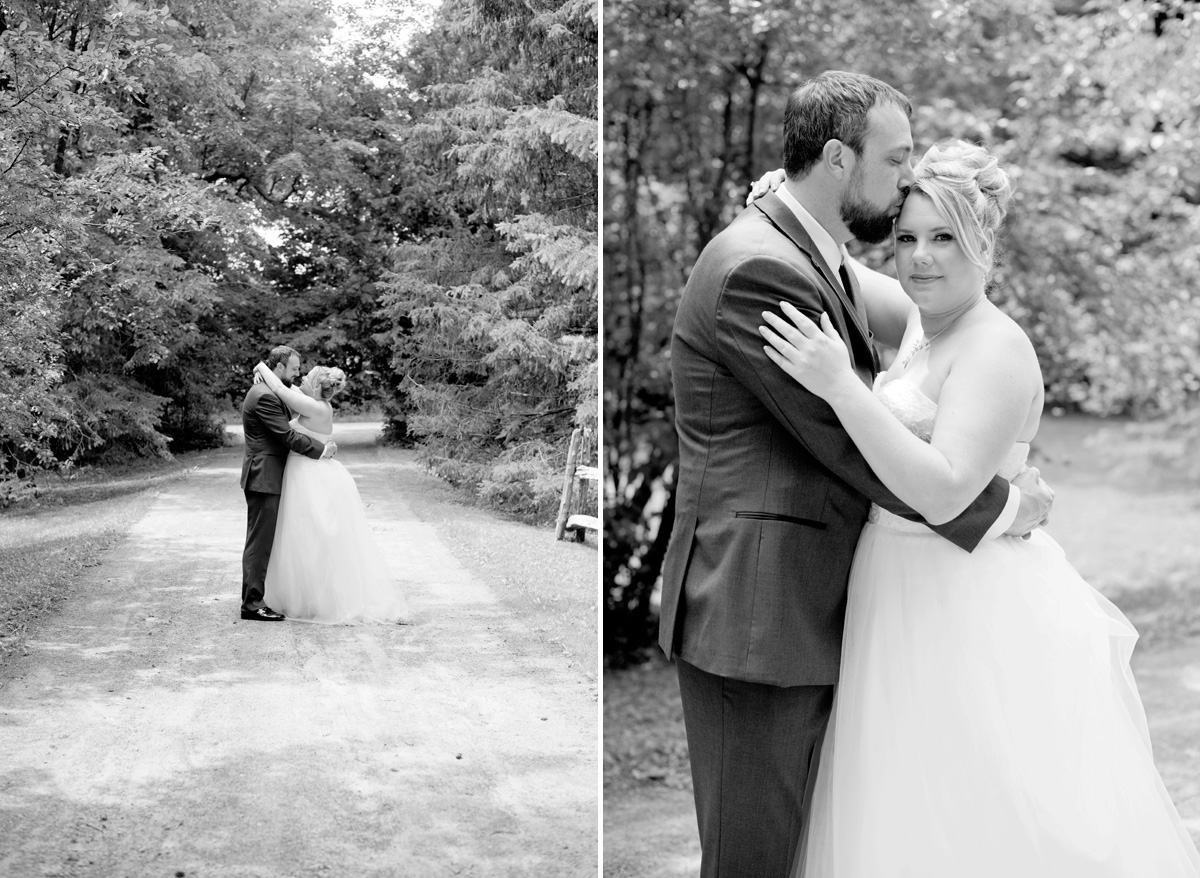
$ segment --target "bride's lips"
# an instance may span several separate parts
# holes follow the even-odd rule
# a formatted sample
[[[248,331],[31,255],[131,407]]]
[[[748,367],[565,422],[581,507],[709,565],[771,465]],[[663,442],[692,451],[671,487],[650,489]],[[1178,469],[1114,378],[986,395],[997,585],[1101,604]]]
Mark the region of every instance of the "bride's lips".
[[[936,275],[914,274],[910,274],[909,280],[914,283],[931,283],[940,280],[941,276]]]

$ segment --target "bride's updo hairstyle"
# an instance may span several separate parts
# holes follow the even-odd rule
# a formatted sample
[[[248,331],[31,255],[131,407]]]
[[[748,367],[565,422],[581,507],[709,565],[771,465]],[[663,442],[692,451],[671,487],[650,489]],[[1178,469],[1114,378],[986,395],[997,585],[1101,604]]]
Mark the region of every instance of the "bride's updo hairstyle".
[[[946,219],[965,255],[989,278],[995,264],[997,239],[1012,196],[1012,188],[1009,176],[999,165],[998,159],[981,146],[959,140],[933,146],[921,158],[914,170],[916,180],[909,193],[919,192],[930,198],[939,214]]]
[[[318,399],[328,401],[345,387],[346,379],[344,372],[340,368],[332,367],[317,366],[312,368],[306,376],[306,380]]]

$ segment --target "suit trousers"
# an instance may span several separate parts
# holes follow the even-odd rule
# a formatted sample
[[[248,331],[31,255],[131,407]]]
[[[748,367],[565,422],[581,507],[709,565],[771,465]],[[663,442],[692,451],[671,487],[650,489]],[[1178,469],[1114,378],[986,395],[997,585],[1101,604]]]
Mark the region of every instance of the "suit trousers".
[[[712,675],[676,657],[702,850],[701,878],[788,878],[807,817],[811,780],[820,746],[832,709],[834,685],[781,687]]]
[[[247,506],[247,530],[243,558],[242,611],[252,611],[264,607],[265,579],[273,546],[278,516],[280,495],[244,490]]]

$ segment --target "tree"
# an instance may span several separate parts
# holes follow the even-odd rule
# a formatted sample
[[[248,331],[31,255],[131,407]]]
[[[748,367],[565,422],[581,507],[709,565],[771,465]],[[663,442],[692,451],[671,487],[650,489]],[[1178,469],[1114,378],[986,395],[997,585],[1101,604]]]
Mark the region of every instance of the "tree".
[[[596,310],[596,77],[597,12],[593,3],[540,1],[532,3],[452,2],[444,5],[438,25],[417,47],[410,78],[421,94],[410,142],[420,148],[429,191],[441,197],[425,235],[395,248],[393,270],[383,282],[385,312],[395,328],[384,335],[413,410],[406,429],[423,439],[433,468],[454,482],[473,486],[484,500],[546,520],[555,511],[567,438],[576,424],[597,435]]]

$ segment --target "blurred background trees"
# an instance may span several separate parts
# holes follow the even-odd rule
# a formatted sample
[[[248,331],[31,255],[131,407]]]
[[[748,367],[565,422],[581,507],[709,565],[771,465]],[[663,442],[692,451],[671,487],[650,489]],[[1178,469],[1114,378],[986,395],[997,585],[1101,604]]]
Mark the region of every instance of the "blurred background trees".
[[[97,461],[152,456],[220,443],[224,415],[239,406],[252,365],[275,343],[291,343],[306,362],[341,366],[351,379],[341,404],[386,411],[392,439],[421,442],[431,460],[468,459],[467,486],[505,483],[485,499],[537,518],[553,518],[554,502],[544,487],[559,476],[573,426],[596,427],[597,13],[594,3],[352,0],[0,0],[0,502],[17,494],[39,473],[62,472]]]
[[[994,299],[1031,334],[1042,362],[1050,410],[1156,419],[1185,436],[1185,449],[1200,450],[1200,147],[1200,5],[1190,0],[963,0],[906,0],[886,5],[837,0],[801,4],[755,0],[609,0],[605,7],[604,417],[606,466],[605,653],[614,662],[636,660],[653,641],[656,623],[652,600],[672,522],[675,446],[668,347],[675,306],[699,249],[737,213],[752,179],[781,164],[781,118],[787,93],[804,79],[828,68],[859,70],[890,82],[914,99],[913,132],[918,154],[935,141],[962,136],[997,150],[1017,185]],[[889,272],[890,246],[859,250],[860,259]]]

